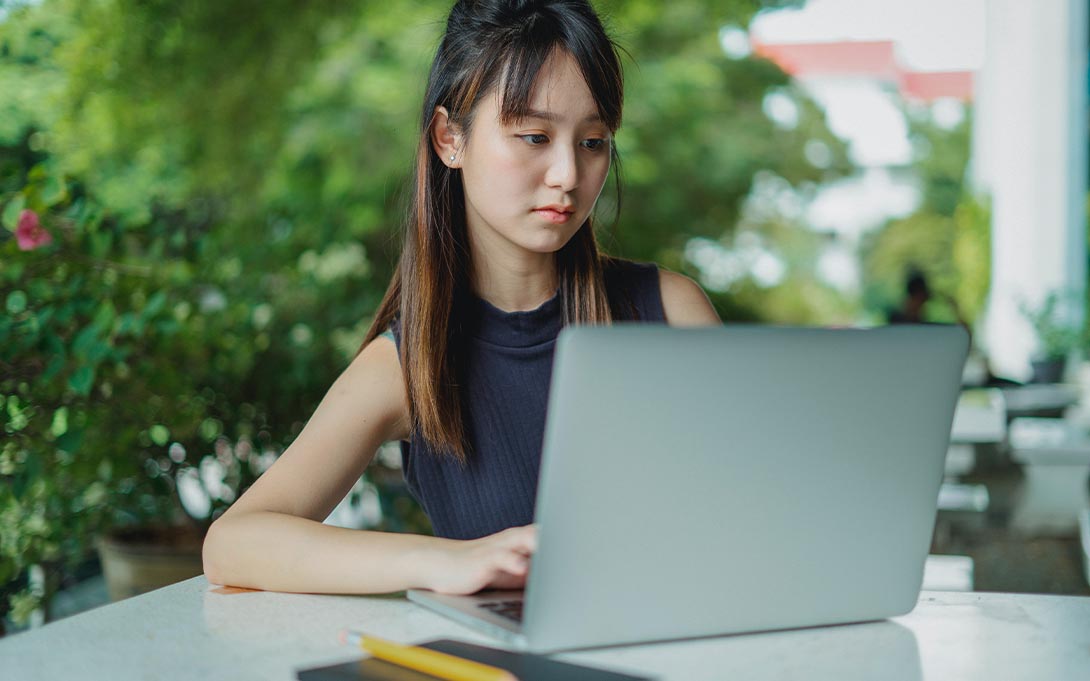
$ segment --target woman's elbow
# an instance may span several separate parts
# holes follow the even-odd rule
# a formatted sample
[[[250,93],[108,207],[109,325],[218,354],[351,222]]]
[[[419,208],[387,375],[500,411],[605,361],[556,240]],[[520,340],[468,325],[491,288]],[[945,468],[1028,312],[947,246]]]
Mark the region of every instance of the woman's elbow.
[[[226,583],[223,577],[222,560],[223,562],[221,534],[223,530],[221,520],[213,522],[206,534],[202,547],[202,562],[204,574],[208,582],[222,585]]]

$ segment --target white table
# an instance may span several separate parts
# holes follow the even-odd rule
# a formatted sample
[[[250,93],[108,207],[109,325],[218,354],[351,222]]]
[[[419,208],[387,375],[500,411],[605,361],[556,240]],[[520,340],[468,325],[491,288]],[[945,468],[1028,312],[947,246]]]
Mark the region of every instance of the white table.
[[[403,597],[326,596],[256,592],[223,595],[214,592],[203,576],[0,640],[0,677],[6,680],[110,679],[293,680],[295,669],[348,661],[362,656],[337,644],[338,630],[352,626],[400,642],[418,642],[442,636],[497,646],[495,642],[406,601]],[[562,659],[669,679],[812,679],[909,681],[959,679],[1090,680],[1090,598],[1028,595],[924,592],[915,610],[909,615],[881,622],[588,651],[559,655]]]
[[[1060,411],[1077,404],[1080,398],[1080,391],[1078,385],[1068,384],[1028,384],[1020,386],[1012,387],[1002,389],[1008,416],[1014,417],[1021,416],[1031,416],[1042,411]]]
[[[1002,390],[993,388],[974,388],[961,391],[955,410],[951,432],[951,444],[1001,444],[1006,438],[1007,409]]]

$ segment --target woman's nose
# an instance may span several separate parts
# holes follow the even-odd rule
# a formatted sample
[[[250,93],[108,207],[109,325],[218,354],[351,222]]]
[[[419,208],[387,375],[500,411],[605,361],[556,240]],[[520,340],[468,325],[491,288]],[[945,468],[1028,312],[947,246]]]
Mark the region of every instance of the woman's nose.
[[[550,161],[550,165],[547,172],[545,180],[547,185],[558,188],[566,192],[574,190],[578,183],[579,171],[576,156],[576,151],[564,145],[556,145]]]

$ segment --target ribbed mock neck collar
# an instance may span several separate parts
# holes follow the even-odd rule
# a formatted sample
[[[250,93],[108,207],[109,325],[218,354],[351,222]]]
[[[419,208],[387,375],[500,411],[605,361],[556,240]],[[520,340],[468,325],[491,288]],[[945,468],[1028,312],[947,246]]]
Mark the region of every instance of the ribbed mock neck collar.
[[[533,310],[523,311],[507,312],[476,296],[472,296],[470,308],[474,316],[475,337],[496,345],[511,347],[527,347],[541,344],[555,339],[563,326],[563,313],[559,289],[552,297]]]

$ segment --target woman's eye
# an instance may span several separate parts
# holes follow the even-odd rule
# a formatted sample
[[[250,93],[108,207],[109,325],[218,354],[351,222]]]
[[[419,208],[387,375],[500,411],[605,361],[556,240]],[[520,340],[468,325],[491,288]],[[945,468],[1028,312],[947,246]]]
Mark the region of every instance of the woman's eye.
[[[529,144],[536,146],[543,144],[548,141],[547,136],[542,134],[529,134],[527,135],[521,135],[520,137]]]
[[[605,139],[592,138],[583,141],[584,146],[588,149],[594,151],[599,150],[604,147],[606,143]]]

